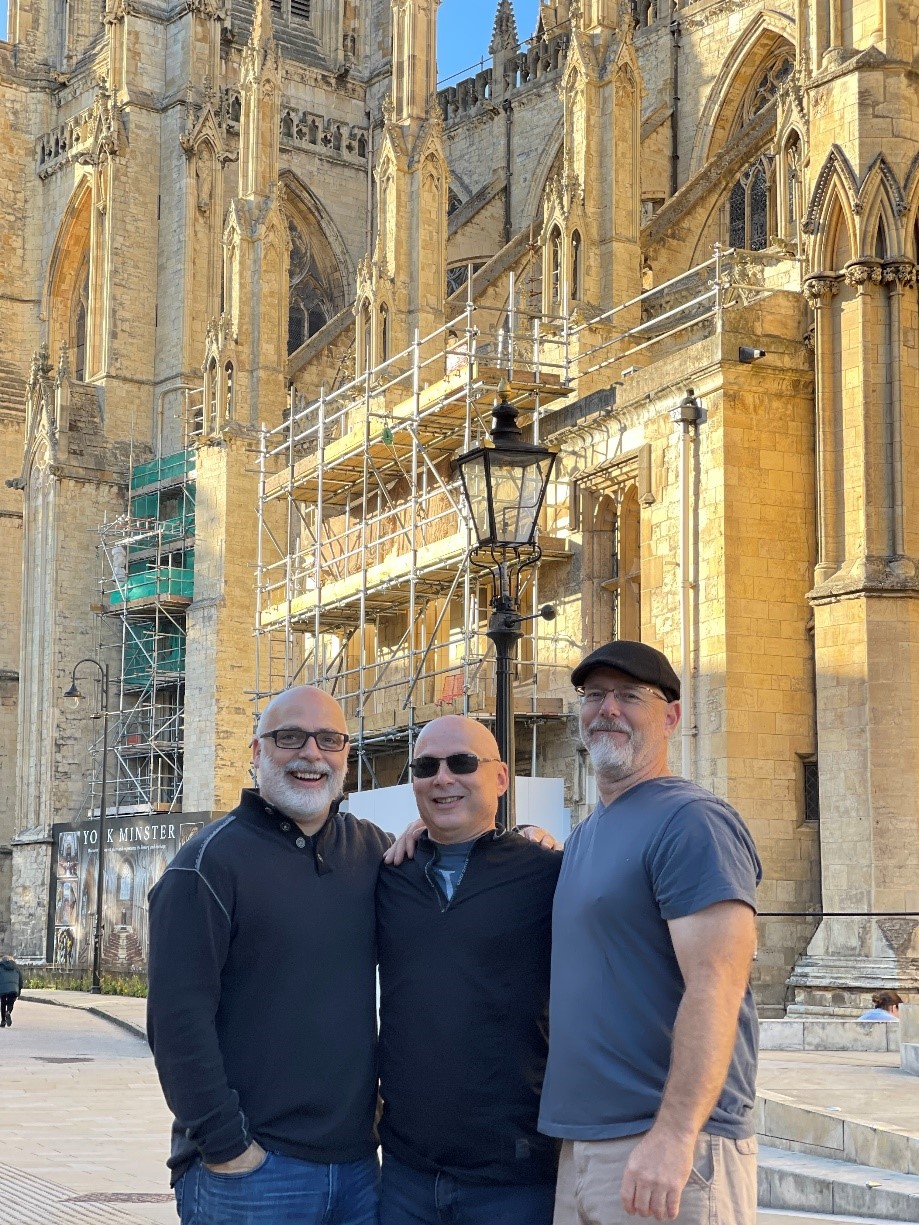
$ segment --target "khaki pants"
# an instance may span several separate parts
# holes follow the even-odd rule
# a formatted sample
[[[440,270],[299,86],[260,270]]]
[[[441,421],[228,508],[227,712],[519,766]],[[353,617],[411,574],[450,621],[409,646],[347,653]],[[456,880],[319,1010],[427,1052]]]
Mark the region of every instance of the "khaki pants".
[[[756,1217],[757,1187],[756,1157],[757,1145],[756,1138],[733,1140],[701,1133],[697,1143],[693,1169],[681,1200],[678,1225],[754,1225]],[[628,1215],[622,1206],[620,1194],[624,1171],[631,1152],[643,1137],[639,1135],[614,1140],[564,1141],[560,1161],[553,1225],[636,1225],[640,1218]]]

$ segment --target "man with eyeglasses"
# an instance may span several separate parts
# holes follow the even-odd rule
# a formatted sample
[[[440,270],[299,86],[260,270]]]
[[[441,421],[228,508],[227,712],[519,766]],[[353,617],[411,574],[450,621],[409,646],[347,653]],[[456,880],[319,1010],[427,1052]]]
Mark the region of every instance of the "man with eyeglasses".
[[[251,747],[260,790],[244,790],[238,808],[196,834],[177,854],[150,895],[148,1034],[166,1099],[175,1119],[169,1163],[182,1225],[278,1225],[281,1221],[312,1225],[376,1225],[379,1175],[373,1122],[377,1099],[374,892],[382,856],[392,840],[375,826],[338,811],[347,765],[349,738],[339,703],[319,689],[304,686],[282,693],[264,709]]]
[[[382,869],[377,889],[380,985],[380,1073],[383,1108],[380,1129],[383,1159],[380,1225],[551,1225],[558,1144],[537,1132],[537,1115],[546,1055],[552,900],[562,856],[515,833],[496,830],[497,799],[508,789],[508,773],[492,733],[472,719],[446,715],[426,725],[416,741],[411,767],[415,800],[425,827],[412,860]]]
[[[569,836],[554,903],[549,1057],[540,1113],[540,1130],[563,1141],[553,1225],[620,1225],[636,1216],[693,1225],[753,1225],[756,1215],[756,1145],[752,1115],[755,1095],[757,1020],[748,978],[755,947],[755,893],[762,869],[750,834],[736,811],[709,791],[668,771],[668,743],[680,719],[680,681],[666,657],[648,645],[619,639],[589,654],[571,673],[581,699],[580,732],[594,765],[600,798],[596,811]]]

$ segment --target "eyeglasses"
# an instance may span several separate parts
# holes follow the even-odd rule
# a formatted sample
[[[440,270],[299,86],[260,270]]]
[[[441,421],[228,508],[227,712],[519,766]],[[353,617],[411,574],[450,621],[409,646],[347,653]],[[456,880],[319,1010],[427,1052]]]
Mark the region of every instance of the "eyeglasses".
[[[348,734],[330,729],[321,729],[310,731],[295,727],[289,727],[258,735],[260,739],[273,738],[278,748],[285,750],[297,750],[302,748],[313,738],[321,751],[336,752],[343,750],[349,742],[350,738]]]
[[[637,706],[645,704],[650,696],[669,703],[669,699],[657,690],[647,685],[625,685],[611,687],[607,689],[588,689],[578,688],[577,692],[582,706],[601,706],[611,694],[618,706]]]
[[[495,762],[499,760],[482,758],[471,752],[458,752],[442,757],[424,755],[416,758],[409,763],[409,767],[415,778],[423,779],[435,777],[439,770],[441,762],[445,762],[449,771],[455,775],[469,775],[476,772],[480,763]]]

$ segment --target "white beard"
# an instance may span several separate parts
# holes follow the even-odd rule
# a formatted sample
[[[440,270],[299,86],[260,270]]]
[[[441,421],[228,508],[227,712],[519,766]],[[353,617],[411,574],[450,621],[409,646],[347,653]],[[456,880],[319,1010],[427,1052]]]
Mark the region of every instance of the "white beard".
[[[294,820],[311,820],[327,814],[332,804],[342,793],[346,769],[344,765],[338,772],[325,763],[306,762],[294,760],[282,767],[263,753],[258,768],[258,777],[260,792],[263,798]],[[326,777],[322,787],[305,793],[288,776],[292,770],[299,770],[324,773]]]

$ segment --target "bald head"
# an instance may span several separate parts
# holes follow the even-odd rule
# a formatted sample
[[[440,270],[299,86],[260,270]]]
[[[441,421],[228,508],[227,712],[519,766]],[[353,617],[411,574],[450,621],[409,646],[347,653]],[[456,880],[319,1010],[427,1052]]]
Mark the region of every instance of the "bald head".
[[[265,708],[259,719],[256,737],[285,726],[298,726],[311,729],[323,727],[347,733],[347,726],[341,707],[335,698],[315,686],[302,685],[284,691],[273,698]],[[319,722],[306,722],[302,720],[319,720]]]
[[[482,758],[493,758],[501,760],[497,742],[494,736],[486,726],[473,719],[457,715],[446,715],[434,720],[423,728],[416,741],[415,756],[430,754],[441,755],[440,748],[429,748],[428,745],[457,744],[462,741],[464,749],[451,748],[449,752],[464,751],[472,751]]]
[[[506,791],[508,784],[508,769],[500,760],[497,743],[493,735],[484,725],[465,717],[450,715],[434,720],[425,726],[415,743],[414,760],[427,756],[437,761],[437,771],[431,778],[414,778],[413,788],[420,815],[434,841],[446,844],[469,841],[494,828],[499,797]],[[477,768],[471,773],[451,770],[447,759],[456,753],[478,758]]]

